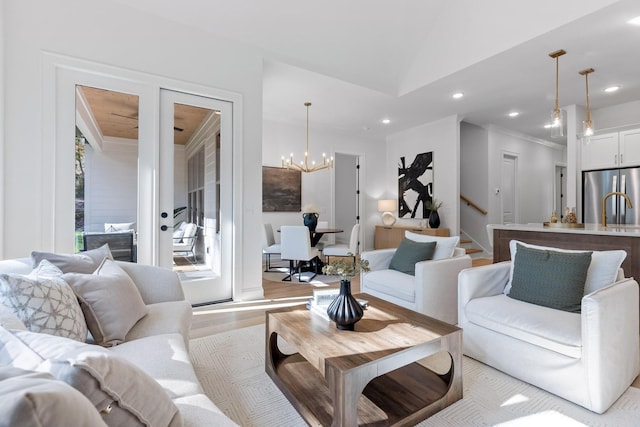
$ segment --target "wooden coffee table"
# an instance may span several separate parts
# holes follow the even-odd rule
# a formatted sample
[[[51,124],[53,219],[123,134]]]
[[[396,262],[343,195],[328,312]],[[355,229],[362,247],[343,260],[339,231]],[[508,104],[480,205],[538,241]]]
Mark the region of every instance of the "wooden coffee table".
[[[271,310],[266,313],[266,347],[265,368],[267,373],[310,426],[412,426],[462,398],[462,330],[454,326],[365,294],[357,294],[356,298],[369,300],[369,308],[365,310],[363,318],[355,326],[355,331],[343,331],[336,329],[335,324],[320,314],[307,310],[304,305]],[[417,361],[426,357],[445,351],[448,371],[438,374]],[[278,337],[284,339],[288,345],[297,351],[286,355],[278,346]]]

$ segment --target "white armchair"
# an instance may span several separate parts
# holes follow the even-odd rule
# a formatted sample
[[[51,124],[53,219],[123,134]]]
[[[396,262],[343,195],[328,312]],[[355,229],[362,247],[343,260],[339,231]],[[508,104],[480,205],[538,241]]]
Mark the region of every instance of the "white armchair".
[[[504,289],[510,283],[511,261],[499,263],[465,270],[459,274],[459,325],[463,330],[464,354],[597,413],[603,413],[629,386],[640,371],[638,285],[635,280],[622,278],[623,274],[615,267],[609,283],[595,289],[585,286],[587,294],[582,298],[580,314],[534,304],[508,297]],[[597,261],[592,256],[591,269]]]
[[[361,292],[366,293],[404,307],[452,324],[456,323],[458,318],[457,307],[457,283],[459,271],[471,267],[471,259],[462,248],[452,247],[448,253],[454,252],[451,257],[422,261],[415,264],[415,276],[388,268],[397,249],[385,249],[361,252],[361,259],[369,261],[370,272],[361,272]],[[415,240],[443,242],[442,238],[417,235],[408,231],[405,237]],[[458,238],[447,238],[455,246]]]

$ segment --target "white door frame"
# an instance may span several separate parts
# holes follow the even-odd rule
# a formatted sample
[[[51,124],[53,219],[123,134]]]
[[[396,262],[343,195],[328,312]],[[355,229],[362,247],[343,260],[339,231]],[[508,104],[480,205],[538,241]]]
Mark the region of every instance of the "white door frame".
[[[139,156],[147,160],[138,167],[140,172],[138,216],[146,216],[139,226],[139,241],[142,249],[138,254],[138,263],[158,265],[159,259],[160,208],[158,171],[160,154],[155,142],[159,140],[159,101],[161,88],[227,101],[231,103],[233,122],[230,127],[234,154],[231,166],[234,191],[230,192],[232,209],[231,224],[221,224],[231,227],[232,241],[243,242],[242,229],[232,224],[242,224],[243,186],[241,154],[243,150],[242,125],[243,102],[240,94],[228,91],[119,68],[61,55],[43,52],[42,57],[43,116],[42,139],[42,180],[43,196],[40,228],[42,239],[40,247],[54,251],[72,253],[75,247],[74,232],[74,157],[68,154],[68,143],[75,139],[75,88],[77,84],[116,90],[139,95]],[[241,245],[234,245],[230,258],[234,292],[242,281],[242,269]],[[143,186],[152,190],[141,191]]]
[[[503,171],[504,160],[507,158],[513,159],[514,164],[513,183],[512,187],[513,191],[512,197],[514,202],[513,223],[519,223],[519,208],[518,173],[518,154],[516,153],[506,151],[502,151],[501,157],[500,174],[500,185],[501,189],[500,206],[500,223],[504,225],[504,207],[505,189]]]

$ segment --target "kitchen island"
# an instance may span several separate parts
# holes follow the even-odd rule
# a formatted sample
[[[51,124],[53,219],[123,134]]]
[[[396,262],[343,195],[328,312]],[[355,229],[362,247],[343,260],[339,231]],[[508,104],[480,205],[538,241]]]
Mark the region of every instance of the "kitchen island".
[[[541,223],[533,223],[525,224],[490,225],[493,229],[493,262],[498,262],[510,260],[509,241],[516,240],[531,244],[568,249],[593,250],[607,250],[622,249],[628,253],[622,265],[626,277],[640,278],[640,226],[610,225],[604,228],[599,224],[584,224],[584,228],[558,228],[546,227]]]

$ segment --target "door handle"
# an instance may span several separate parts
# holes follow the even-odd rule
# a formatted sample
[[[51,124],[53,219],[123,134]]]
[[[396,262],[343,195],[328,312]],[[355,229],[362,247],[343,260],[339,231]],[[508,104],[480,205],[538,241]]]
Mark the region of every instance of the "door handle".
[[[162,218],[166,218],[168,217],[168,213],[166,212],[162,212],[161,215]]]
[[[163,225],[160,227],[162,231],[167,231],[168,227],[165,225]]]

